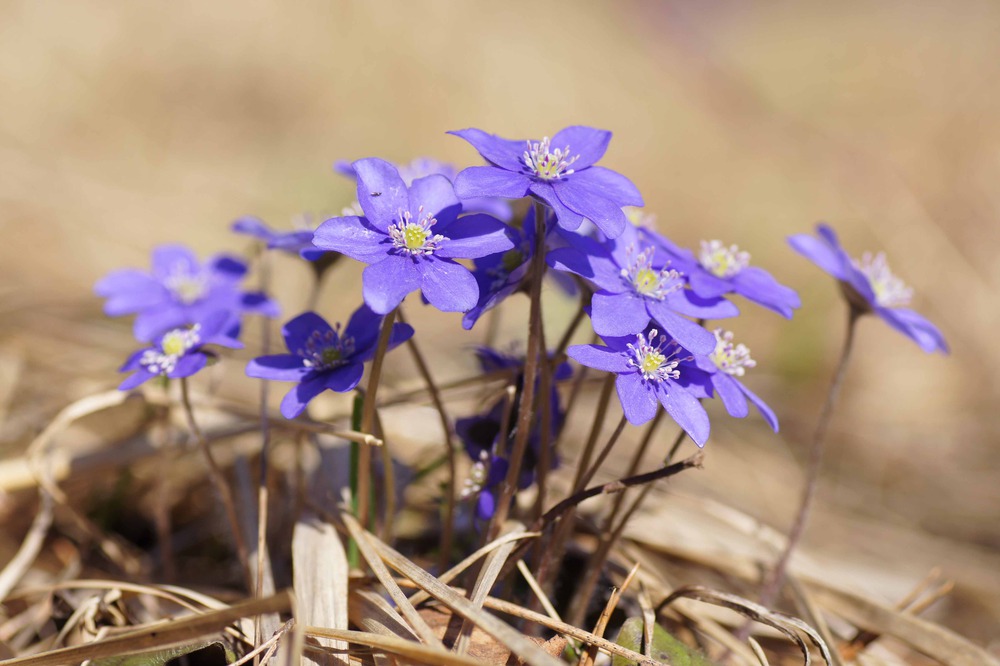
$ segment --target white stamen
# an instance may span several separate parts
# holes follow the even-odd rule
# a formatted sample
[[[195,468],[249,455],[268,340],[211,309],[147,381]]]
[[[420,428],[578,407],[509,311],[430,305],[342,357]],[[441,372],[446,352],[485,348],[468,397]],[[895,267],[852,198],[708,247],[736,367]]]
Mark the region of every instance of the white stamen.
[[[181,262],[172,267],[168,275],[164,280],[164,284],[179,302],[185,305],[190,305],[198,301],[205,296],[209,289],[208,275],[200,271],[193,273],[189,272],[187,266]]]
[[[318,371],[329,370],[344,365],[355,352],[355,342],[353,337],[343,337],[341,330],[341,326],[338,322],[333,329],[323,332],[315,331],[307,338],[304,349],[298,349],[295,353],[304,359],[303,363],[306,367]]]
[[[745,369],[755,367],[756,363],[750,356],[750,350],[743,343],[733,345],[733,333],[718,328],[713,331],[716,339],[716,347],[710,358],[721,371],[732,376],[742,377],[745,373]]]
[[[149,373],[166,375],[174,370],[178,361],[190,350],[199,344],[201,340],[199,333],[200,325],[196,324],[190,328],[181,328],[172,330],[163,335],[159,344],[159,349],[150,349],[145,351],[140,358],[139,362]]]
[[[655,328],[649,331],[649,340],[641,333],[637,335],[636,344],[629,343],[627,346],[629,350],[626,354],[628,358],[628,366],[638,369],[644,380],[658,382],[667,379],[678,379],[681,373],[676,369],[682,359],[676,359],[677,343],[671,340],[667,342],[667,336],[659,333]]]
[[[540,142],[527,141],[527,149],[523,155],[523,160],[528,169],[542,180],[554,180],[573,174],[574,170],[569,167],[579,159],[579,155],[569,157],[569,145],[562,149],[551,150],[549,137],[544,137]]]
[[[434,253],[446,238],[439,234],[432,234],[431,228],[437,221],[432,215],[424,213],[423,205],[418,210],[418,221],[413,222],[411,212],[400,209],[398,213],[398,222],[389,227],[388,232],[396,249],[409,256],[427,256]]]
[[[699,255],[699,261],[704,268],[716,276],[722,278],[728,278],[734,276],[748,266],[750,261],[750,254],[744,251],[740,251],[737,245],[725,246],[720,240],[701,241],[701,249]]]
[[[638,295],[658,300],[662,300],[670,293],[683,287],[683,274],[666,266],[658,270],[652,268],[653,258],[655,248],[651,246],[636,254],[634,246],[629,246],[626,251],[628,268],[621,269],[620,274],[623,281]]]
[[[853,260],[854,266],[866,276],[875,295],[876,303],[880,306],[889,308],[898,307],[903,307],[909,304],[912,298],[913,290],[909,287],[898,277],[893,274],[889,268],[885,254],[880,252],[873,256],[870,252],[865,252],[860,260]]]

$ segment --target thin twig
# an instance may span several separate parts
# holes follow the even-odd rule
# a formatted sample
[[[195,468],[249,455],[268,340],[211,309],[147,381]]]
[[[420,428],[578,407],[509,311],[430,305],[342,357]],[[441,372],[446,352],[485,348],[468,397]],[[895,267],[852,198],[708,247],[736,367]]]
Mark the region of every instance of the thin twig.
[[[640,566],[638,561],[628,573],[620,588],[618,587],[614,588],[604,608],[592,633],[599,638],[603,638],[604,632],[610,619],[611,615],[617,606],[620,598],[632,581]],[[591,666],[594,662],[596,656],[597,650],[596,646],[592,646],[580,657],[579,666]]]

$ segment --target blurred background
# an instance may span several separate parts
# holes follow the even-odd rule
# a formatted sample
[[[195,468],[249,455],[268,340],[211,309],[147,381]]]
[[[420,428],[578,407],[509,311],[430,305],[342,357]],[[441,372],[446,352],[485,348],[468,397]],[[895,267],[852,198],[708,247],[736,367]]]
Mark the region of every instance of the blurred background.
[[[9,0],[0,4],[0,421],[4,455],[11,455],[66,402],[117,384],[116,368],[133,347],[127,320],[106,321],[90,288],[101,275],[120,266],[145,267],[154,244],[181,241],[201,252],[245,251],[250,242],[227,231],[231,220],[249,213],[288,229],[305,213],[316,224],[354,199],[351,184],[331,171],[333,161],[375,156],[401,162],[426,155],[464,165],[480,163],[474,150],[445,131],[474,126],[511,138],[542,137],[572,123],[611,129],[616,134],[603,164],[627,175],[640,187],[661,231],[683,246],[714,238],[736,244],[802,296],[803,307],[790,323],[747,304],[732,327],[759,363],[746,382],[773,405],[782,421],[782,435],[773,437],[757,417],[735,422],[718,409],[706,467],[687,490],[710,494],[783,530],[792,520],[803,454],[843,336],[845,313],[833,281],[790,250],[783,239],[825,219],[839,231],[849,253],[885,249],[893,268],[916,292],[914,307],[941,326],[953,354],[930,356],[877,320],[864,320],[833,430],[808,547],[858,574],[861,588],[897,597],[936,564],[961,583],[954,599],[937,611],[940,619],[985,644],[996,635],[1000,613],[1000,382],[1000,306],[1000,91],[1000,4],[991,1],[840,3],[527,2],[72,2]],[[482,338],[461,330],[458,317],[432,316],[410,305],[441,378],[467,376],[475,364],[452,351]],[[323,291],[323,314],[342,315],[358,304],[360,265],[342,262]],[[277,290],[291,315],[305,303],[308,271],[280,258]],[[503,319],[501,340],[518,340],[525,320],[513,315]],[[559,331],[566,303],[553,306],[550,327]],[[219,389],[252,398],[255,388],[229,384]]]

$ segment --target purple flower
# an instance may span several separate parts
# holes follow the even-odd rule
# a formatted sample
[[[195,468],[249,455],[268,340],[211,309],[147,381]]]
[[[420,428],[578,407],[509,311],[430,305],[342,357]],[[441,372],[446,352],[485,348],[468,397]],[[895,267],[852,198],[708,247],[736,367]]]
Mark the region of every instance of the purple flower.
[[[801,301],[794,290],[777,282],[770,273],[760,268],[749,265],[750,254],[740,250],[736,245],[726,246],[719,240],[702,241],[700,251],[697,256],[690,250],[678,247],[662,235],[647,229],[643,229],[639,232],[652,243],[667,254],[673,267],[682,272],[692,292],[704,298],[712,299],[731,293],[736,293],[787,318],[792,318],[793,310],[801,306]]]
[[[695,353],[710,354],[715,348],[715,337],[701,326],[683,318],[679,314],[702,318],[723,318],[738,314],[737,307],[719,296],[711,299],[702,298],[684,288],[683,275],[671,267],[668,259],[656,253],[656,247],[643,243],[636,229],[629,225],[620,237],[602,244],[581,236],[572,243],[577,246],[552,250],[547,257],[548,264],[555,269],[572,272],[591,281],[598,288],[591,300],[593,329],[602,337],[632,335],[644,330],[652,319],[681,345]]]
[[[860,261],[851,259],[843,249],[834,231],[828,225],[821,223],[816,226],[818,237],[802,234],[790,236],[788,240],[793,248],[829,274],[839,280],[843,293],[852,307],[861,313],[874,312],[891,326],[912,339],[926,352],[940,351],[947,354],[948,347],[940,331],[929,321],[911,309],[906,308],[912,297],[912,289],[890,271],[884,252],[873,255],[865,252]]]
[[[426,157],[422,157],[413,159],[409,164],[401,165],[394,165],[408,188],[416,179],[436,174],[445,176],[450,182],[454,183],[457,173],[455,166],[449,163]],[[493,197],[476,197],[466,198],[461,198],[464,211],[468,213],[484,213],[495,217],[508,223],[512,216],[510,204],[501,198]],[[356,176],[352,163],[345,161],[339,161],[334,164],[334,171],[355,180]]]
[[[264,241],[268,249],[278,249],[295,255],[299,255],[310,261],[314,261],[323,257],[326,253],[314,247],[312,243],[314,231],[309,229],[303,229],[283,232],[274,230],[258,218],[249,216],[234,221],[230,228],[233,232],[251,236]]]
[[[743,344],[733,344],[733,333],[717,328],[713,332],[717,342],[715,350],[708,356],[694,355],[690,361],[683,361],[680,367],[682,371],[692,365],[707,374],[711,386],[718,394],[728,413],[733,417],[742,418],[749,414],[748,401],[754,405],[774,431],[778,432],[778,419],[769,406],[755,394],[744,386],[738,378],[743,377],[746,369],[756,367],[756,362],[750,357],[750,350]]]
[[[482,213],[458,217],[462,207],[455,195],[453,186],[444,176],[433,175],[417,179],[408,189],[394,166],[383,160],[372,158],[356,161],[353,166],[358,176],[358,199],[365,216],[347,216],[327,220],[317,229],[313,242],[319,249],[336,251],[368,264],[363,274],[363,294],[365,302],[378,314],[388,314],[412,291],[419,289],[430,303],[442,311],[466,312],[477,304],[479,295],[477,282],[468,269],[455,262],[456,258],[473,259],[508,250],[514,247],[503,222]]]
[[[227,255],[216,255],[203,265],[188,248],[177,245],[164,245],[153,250],[151,273],[131,268],[114,271],[95,284],[95,293],[108,299],[103,309],[108,316],[137,314],[133,333],[141,341],[150,341],[164,331],[202,322],[220,311],[230,314],[229,328],[238,327],[240,317],[246,313],[255,313],[270,317],[278,316],[279,310],[276,304],[262,293],[241,291],[240,285],[247,272],[246,264],[240,259]]]
[[[660,404],[700,448],[709,436],[710,426],[709,417],[697,398],[706,396],[705,389],[699,383],[703,375],[695,369],[690,377],[680,365],[687,359],[679,356],[683,351],[673,340],[653,329],[645,333],[623,337],[603,337],[607,346],[579,345],[569,347],[567,354],[581,364],[600,370],[616,373],[616,389],[627,420],[634,425],[641,425],[654,417]]]
[[[133,372],[118,388],[123,391],[134,388],[155,377],[180,378],[191,376],[203,368],[214,354],[203,347],[210,344],[231,348],[241,348],[242,344],[225,332],[230,323],[228,313],[219,312],[199,323],[170,330],[160,336],[152,346],[135,352],[120,369],[120,372]]]
[[[249,377],[281,381],[294,381],[298,384],[287,393],[281,404],[281,413],[288,419],[294,418],[303,412],[310,401],[326,389],[341,392],[352,390],[359,382],[363,374],[364,362],[372,358],[376,350],[382,316],[376,314],[364,305],[352,315],[345,329],[331,326],[315,312],[306,312],[292,319],[283,326],[282,332],[287,347],[290,353],[262,356],[250,361],[245,371]],[[408,324],[393,324],[389,348],[393,348],[412,337],[414,331]]]
[[[461,198],[489,196],[519,199],[530,194],[547,204],[555,213],[560,225],[569,230],[577,230],[586,218],[593,221],[608,238],[617,237],[627,225],[627,219],[621,208],[628,205],[643,206],[642,196],[630,180],[614,171],[593,165],[605,154],[612,132],[581,126],[572,126],[559,131],[550,141],[547,136],[540,141],[517,141],[504,139],[477,129],[469,129],[449,132],[468,141],[490,165],[465,168],[455,179],[456,190]]]

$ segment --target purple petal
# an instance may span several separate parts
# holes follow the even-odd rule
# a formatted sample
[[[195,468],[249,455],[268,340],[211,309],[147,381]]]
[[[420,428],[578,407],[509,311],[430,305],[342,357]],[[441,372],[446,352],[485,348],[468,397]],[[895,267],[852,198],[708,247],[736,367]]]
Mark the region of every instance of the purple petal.
[[[768,405],[755,394],[747,388],[740,382],[734,380],[739,388],[747,398],[756,408],[774,432],[779,432],[779,427],[778,419],[775,414]]]
[[[270,298],[265,294],[261,292],[248,292],[242,294],[240,298],[240,307],[242,312],[250,314],[258,314],[264,317],[273,318],[280,316],[280,308],[276,301]]]
[[[314,373],[295,386],[286,394],[281,403],[280,410],[285,419],[293,419],[302,413],[310,401],[326,389],[326,378],[323,373]]]
[[[723,279],[718,277],[704,269],[700,265],[690,270],[684,270],[677,266],[674,267],[684,272],[692,291],[705,298],[712,298],[721,296],[734,290],[734,284],[729,280]],[[744,269],[744,272],[749,269]]]
[[[117,316],[139,312],[145,309],[154,308],[160,303],[169,300],[170,295],[166,288],[146,273],[133,269],[125,269],[112,272],[97,282],[94,289],[97,294],[108,298],[103,311],[109,316]]]
[[[740,312],[737,306],[724,298],[704,298],[687,289],[680,289],[667,295],[665,300],[673,311],[686,316],[703,319],[719,319],[737,316]]]
[[[631,372],[626,356],[621,352],[602,346],[587,344],[570,346],[567,350],[567,355],[582,365],[599,370],[621,374]]]
[[[699,325],[673,313],[666,302],[648,301],[648,308],[651,315],[660,326],[683,347],[695,354],[709,355],[714,351],[716,343],[714,334]]]
[[[736,275],[732,279],[734,291],[748,299],[776,312],[787,318],[792,318],[793,310],[801,306],[801,301],[796,291],[779,283],[765,270],[755,267],[748,267]]]
[[[414,180],[409,192],[409,211],[414,221],[418,221],[423,217],[430,215],[436,219],[440,228],[446,227],[457,218],[462,208],[452,183],[444,175],[432,175]]]
[[[329,219],[322,223],[314,234],[313,243],[317,248],[342,253],[356,260],[371,264],[380,261],[386,256],[389,245],[387,243],[388,237],[385,232],[376,229],[366,223],[364,219],[354,216],[349,216]]]
[[[465,267],[447,260],[431,261],[421,267],[422,279],[420,286],[423,294],[434,307],[445,312],[467,312],[477,305],[479,294],[479,287],[472,273]]]
[[[407,295],[421,286],[421,274],[414,260],[400,255],[388,255],[383,261],[369,265],[363,272],[363,295],[365,303],[377,314],[387,314],[400,304]]]
[[[473,259],[503,252],[514,248],[513,235],[509,227],[498,220],[485,214],[464,215],[440,231],[447,239],[435,253],[438,257],[449,258],[462,258]]]
[[[333,329],[323,318],[314,312],[305,312],[295,317],[284,324],[282,328],[282,334],[289,352],[296,354],[307,346],[307,340],[316,332],[322,337],[333,334]]]
[[[462,138],[471,144],[480,154],[483,158],[495,165],[511,171],[520,171],[526,167],[523,161],[523,155],[527,147],[526,141],[507,140],[474,128],[448,132],[448,133]]]
[[[596,285],[600,289],[611,292],[618,292],[625,288],[621,274],[621,267],[604,252],[597,243],[590,243],[582,246],[589,245],[592,249],[586,253],[574,248],[558,248],[549,252],[546,258],[547,263],[554,269],[571,272],[585,278]],[[593,239],[580,239],[589,241]]]
[[[593,328],[596,333],[601,336],[620,336],[633,335],[643,331],[650,319],[650,314],[647,308],[646,300],[629,293],[612,294],[604,291],[593,294],[591,303],[592,311],[591,315]]]
[[[169,330],[193,323],[182,309],[174,306],[167,306],[160,310],[139,313],[134,322],[133,333],[137,340],[144,342],[152,341]]]
[[[556,193],[559,199],[565,207],[591,221],[609,238],[614,238],[620,235],[629,223],[620,206],[613,201],[591,191],[586,185],[577,182],[573,177],[552,184],[552,188]]]
[[[894,328],[911,338],[920,346],[923,351],[930,353],[937,351],[947,354],[949,350],[948,346],[940,330],[928,320],[911,309],[895,308],[879,308],[875,310],[882,318]]]
[[[238,233],[252,236],[265,241],[270,241],[276,234],[263,221],[256,217],[248,216],[235,220],[231,225],[231,231]]]
[[[611,131],[601,130],[584,126],[570,126],[559,131],[552,139],[550,143],[552,149],[564,149],[568,147],[570,156],[579,156],[571,167],[577,171],[583,170],[599,161],[606,151],[612,135]]]
[[[646,423],[654,417],[658,408],[657,397],[650,385],[642,380],[638,373],[631,373],[627,374],[619,374],[616,379],[616,390],[626,418],[631,425],[640,425]]]
[[[811,261],[827,273],[838,279],[844,280],[847,276],[847,268],[844,263],[844,255],[838,246],[831,245],[827,240],[814,237],[807,234],[799,234],[788,237],[788,243],[799,253]]]
[[[706,411],[698,400],[679,386],[671,382],[666,382],[659,387],[658,394],[660,401],[674,420],[691,438],[701,448],[708,438],[710,430],[710,422]]]
[[[344,336],[354,338],[356,353],[360,354],[363,350],[376,345],[384,315],[375,314],[367,305],[362,304],[351,316],[343,332]]]
[[[384,232],[397,218],[400,210],[409,210],[409,201],[406,186],[395,166],[388,162],[377,158],[369,158],[356,161],[352,165],[357,175],[357,197],[362,209],[373,226]]]
[[[170,378],[182,378],[190,376],[198,372],[207,365],[208,358],[206,354],[197,352],[192,352],[179,358],[176,363],[172,371],[166,375]]]
[[[184,274],[195,273],[201,268],[197,258],[191,250],[181,245],[163,245],[154,249],[152,255],[152,274],[157,280],[162,281],[177,272]]]
[[[354,362],[323,373],[325,377],[325,384],[326,388],[336,392],[346,392],[355,388],[361,380],[364,370],[364,364],[361,362]]]
[[[712,384],[721,399],[726,410],[732,417],[741,418],[748,416],[749,408],[744,394],[741,390],[737,381],[727,374],[720,371],[712,374]]]
[[[128,377],[119,385],[118,389],[122,391],[130,390],[142,384],[156,376],[155,374],[151,373],[144,369],[141,369]]]
[[[568,178],[603,198],[607,199],[619,206],[644,206],[643,197],[631,180],[619,173],[603,167],[590,167],[582,170],[578,170]]]
[[[208,268],[212,272],[215,279],[222,279],[234,282],[238,282],[246,276],[248,269],[246,262],[240,258],[229,254],[218,254],[209,259],[207,263]]]
[[[528,177],[520,173],[493,166],[473,166],[465,169],[459,173],[455,180],[455,191],[461,199],[466,200],[466,205],[472,210],[472,204],[468,199],[478,197],[498,197],[516,199],[526,196],[531,182]]]
[[[574,231],[581,226],[586,217],[570,209],[562,203],[550,184],[538,182],[533,182],[530,187],[530,192],[543,202],[548,205],[556,216],[559,226],[570,231]]]
[[[292,354],[280,354],[257,357],[247,364],[246,371],[247,376],[254,378],[279,381],[299,381],[311,370],[304,366],[302,357]]]

